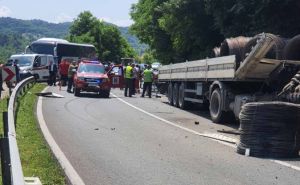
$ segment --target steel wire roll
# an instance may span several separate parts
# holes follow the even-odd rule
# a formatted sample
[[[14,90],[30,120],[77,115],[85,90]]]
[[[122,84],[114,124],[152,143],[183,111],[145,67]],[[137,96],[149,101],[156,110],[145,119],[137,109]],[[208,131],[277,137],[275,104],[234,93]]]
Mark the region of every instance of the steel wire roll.
[[[284,49],[287,44],[289,39],[280,37],[280,36],[275,35],[273,34],[268,33],[264,34],[259,34],[255,36],[245,45],[242,56],[245,57],[242,59],[245,59],[249,54],[253,48],[261,38],[265,35],[268,37],[272,38],[275,42],[275,44],[274,45],[266,55],[265,58],[282,60],[284,57]]]
[[[287,44],[284,49],[284,59],[289,60],[300,60],[300,35],[296,35],[298,36],[293,37]]]
[[[251,38],[242,36],[238,36],[240,37],[230,38],[228,38],[224,40],[221,44],[220,49],[220,56],[236,55],[236,60],[238,67],[239,65],[239,64],[243,59],[243,54],[244,48]]]
[[[241,130],[240,141],[237,148],[237,153],[241,154],[245,154],[245,149],[249,148],[250,152],[250,156],[261,157],[280,158],[295,157],[299,157],[299,131],[300,133],[299,124],[300,106],[295,104],[283,102],[256,102],[254,103],[249,103],[244,105],[240,114],[240,126]]]
[[[216,47],[212,49],[210,54],[209,57],[212,58],[220,57],[220,47]]]

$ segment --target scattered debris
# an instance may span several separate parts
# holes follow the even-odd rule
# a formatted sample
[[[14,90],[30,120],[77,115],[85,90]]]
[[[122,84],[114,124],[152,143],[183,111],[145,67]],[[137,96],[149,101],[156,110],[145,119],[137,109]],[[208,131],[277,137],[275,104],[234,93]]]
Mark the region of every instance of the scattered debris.
[[[240,135],[241,134],[239,130],[227,130],[221,129],[223,130],[217,130],[217,132],[231,134],[236,135]]]
[[[188,138],[188,136],[185,136],[185,138]]]
[[[42,93],[35,93],[35,95],[45,97],[49,97],[60,98],[64,98],[64,96],[62,96],[62,95],[50,92],[44,92]]]
[[[199,125],[199,121],[195,121],[195,123],[194,121],[195,125]]]
[[[99,128],[95,128],[94,130],[99,130]]]
[[[115,130],[115,128],[111,128],[111,130]]]

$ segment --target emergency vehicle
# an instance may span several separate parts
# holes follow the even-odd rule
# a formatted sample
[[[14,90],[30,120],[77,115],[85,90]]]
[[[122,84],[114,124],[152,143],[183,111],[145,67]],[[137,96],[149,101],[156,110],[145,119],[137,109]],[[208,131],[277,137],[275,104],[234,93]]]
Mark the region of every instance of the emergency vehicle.
[[[123,84],[124,77],[123,76],[123,70],[122,66],[117,66],[119,65],[114,66],[107,72],[105,72],[105,68],[104,65],[97,61],[90,61],[87,60],[80,62],[76,72],[74,76],[74,95],[76,96],[80,96],[81,92],[93,92],[97,93],[102,97],[109,98],[111,88],[122,88]]]

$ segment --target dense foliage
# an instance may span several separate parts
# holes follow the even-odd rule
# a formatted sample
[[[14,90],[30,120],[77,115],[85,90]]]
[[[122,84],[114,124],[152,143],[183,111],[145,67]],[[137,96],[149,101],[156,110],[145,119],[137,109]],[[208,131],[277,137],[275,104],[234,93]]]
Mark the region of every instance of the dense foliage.
[[[92,15],[88,10],[84,12],[80,13],[78,17],[70,28],[70,34],[69,38],[71,42],[86,43],[90,43],[96,46],[98,57],[103,61],[107,61],[120,62],[122,57],[126,58],[135,56],[135,53],[133,49],[123,37],[122,37],[120,32],[117,27],[102,22]]]
[[[300,1],[296,0],[238,0],[144,0],[140,0],[137,4],[133,5],[131,12],[131,17],[136,22],[132,25],[131,30],[141,41],[149,45],[155,57],[164,63],[171,63],[197,59],[207,56],[209,51],[215,46],[219,45],[225,37],[232,37],[241,35],[250,36],[263,32],[268,32],[281,35],[285,37],[291,37],[300,33]]]

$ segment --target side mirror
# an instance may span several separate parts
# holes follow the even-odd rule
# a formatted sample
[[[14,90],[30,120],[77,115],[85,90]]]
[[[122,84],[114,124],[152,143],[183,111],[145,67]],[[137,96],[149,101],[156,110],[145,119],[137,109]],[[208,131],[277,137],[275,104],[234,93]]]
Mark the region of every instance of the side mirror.
[[[38,64],[38,62],[34,62],[33,67],[39,67]]]

